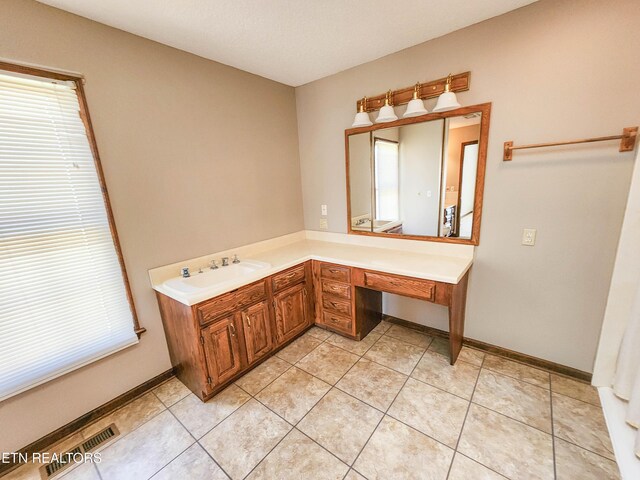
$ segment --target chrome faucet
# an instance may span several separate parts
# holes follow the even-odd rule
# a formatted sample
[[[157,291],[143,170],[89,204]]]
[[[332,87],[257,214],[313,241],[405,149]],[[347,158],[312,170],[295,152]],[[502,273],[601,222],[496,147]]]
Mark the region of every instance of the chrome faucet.
[[[222,260],[222,266],[225,267],[229,265],[229,257],[223,257]]]
[[[218,264],[217,266],[216,261],[215,259],[210,262],[210,269],[213,270],[218,269]]]
[[[183,267],[181,270],[181,275],[183,278],[187,278],[191,276],[188,267]]]
[[[235,264],[240,263],[240,259],[239,261],[238,256],[239,255],[235,254],[232,262],[233,263]]]

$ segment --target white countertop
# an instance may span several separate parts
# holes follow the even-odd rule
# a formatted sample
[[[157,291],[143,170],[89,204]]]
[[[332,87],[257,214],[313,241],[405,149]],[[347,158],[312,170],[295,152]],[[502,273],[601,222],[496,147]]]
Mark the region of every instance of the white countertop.
[[[454,284],[458,283],[473,263],[473,246],[447,244],[432,242],[419,242],[401,239],[356,238],[342,234],[303,231],[231,250],[210,255],[149,270],[150,279],[154,289],[186,305],[192,305],[266,277],[290,267],[311,259],[351,266]],[[261,269],[224,285],[214,285],[196,293],[179,294],[163,285],[166,280],[179,276],[181,267],[187,266],[194,272],[207,265],[212,258],[218,260],[223,256],[231,256],[236,253],[242,259],[258,260],[269,263],[271,267]]]

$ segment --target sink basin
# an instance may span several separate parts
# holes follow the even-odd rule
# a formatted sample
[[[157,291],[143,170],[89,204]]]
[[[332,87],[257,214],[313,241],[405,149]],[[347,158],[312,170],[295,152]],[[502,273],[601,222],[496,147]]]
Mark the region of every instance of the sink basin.
[[[244,260],[236,264],[231,263],[229,266],[223,267],[222,266],[215,270],[205,268],[202,273],[194,272],[191,277],[184,278],[182,277],[175,277],[164,282],[164,287],[181,294],[191,294],[212,288],[224,287],[224,285],[250,275],[259,270],[271,267],[270,263],[254,260]]]

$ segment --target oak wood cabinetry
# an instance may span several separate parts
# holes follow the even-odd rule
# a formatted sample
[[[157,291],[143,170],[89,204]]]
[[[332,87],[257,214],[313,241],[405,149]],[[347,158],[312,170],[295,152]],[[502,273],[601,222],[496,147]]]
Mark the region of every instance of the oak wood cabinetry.
[[[294,337],[312,323],[313,319],[309,312],[307,298],[307,286],[303,283],[301,283],[275,294],[274,297],[274,305],[276,321],[276,337],[278,344],[288,341]]]
[[[359,340],[363,338],[378,324],[382,317],[382,309],[381,296],[376,292],[364,289],[356,289],[352,281],[353,273],[358,270],[351,267],[318,261],[313,261],[312,267],[315,286],[316,322],[319,325],[353,339]]]
[[[209,326],[203,329],[201,333],[201,341],[204,347],[204,351],[208,375],[207,380],[208,384],[220,384],[232,377],[242,368],[240,345],[238,338],[238,329],[236,326],[236,314],[219,319]]]
[[[300,335],[315,322],[318,326],[355,340],[363,339],[382,319],[382,292],[403,295],[447,306],[449,311],[449,336],[451,365],[455,363],[462,345],[468,272],[455,284],[393,274],[313,260],[298,265],[253,283],[192,306],[185,305],[158,292],[157,294],[171,358],[179,379],[204,401]]]
[[[301,334],[313,323],[313,302],[311,268],[310,261],[261,280],[189,307],[157,291],[158,300],[172,363],[180,380],[203,400],[210,398],[249,369],[254,367]]]
[[[243,329],[248,363],[251,364],[258,360],[272,351],[274,347],[271,324],[268,305],[267,301],[262,302],[252,306],[241,312]]]

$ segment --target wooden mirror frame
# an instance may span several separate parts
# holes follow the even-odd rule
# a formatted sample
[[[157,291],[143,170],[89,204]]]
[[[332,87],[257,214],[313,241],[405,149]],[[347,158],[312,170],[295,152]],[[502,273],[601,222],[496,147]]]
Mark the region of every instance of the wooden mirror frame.
[[[480,230],[483,202],[484,184],[486,169],[486,162],[490,121],[491,102],[459,108],[446,112],[425,114],[420,116],[397,120],[392,122],[377,124],[367,127],[350,128],[345,130],[346,182],[347,204],[347,218],[348,234],[428,241],[473,245],[479,245]],[[471,237],[467,239],[452,237],[426,236],[419,235],[384,233],[353,230],[351,223],[350,167],[349,160],[349,137],[356,134],[373,132],[378,130],[465,115],[471,113],[481,113],[477,172],[474,199],[474,208]]]

